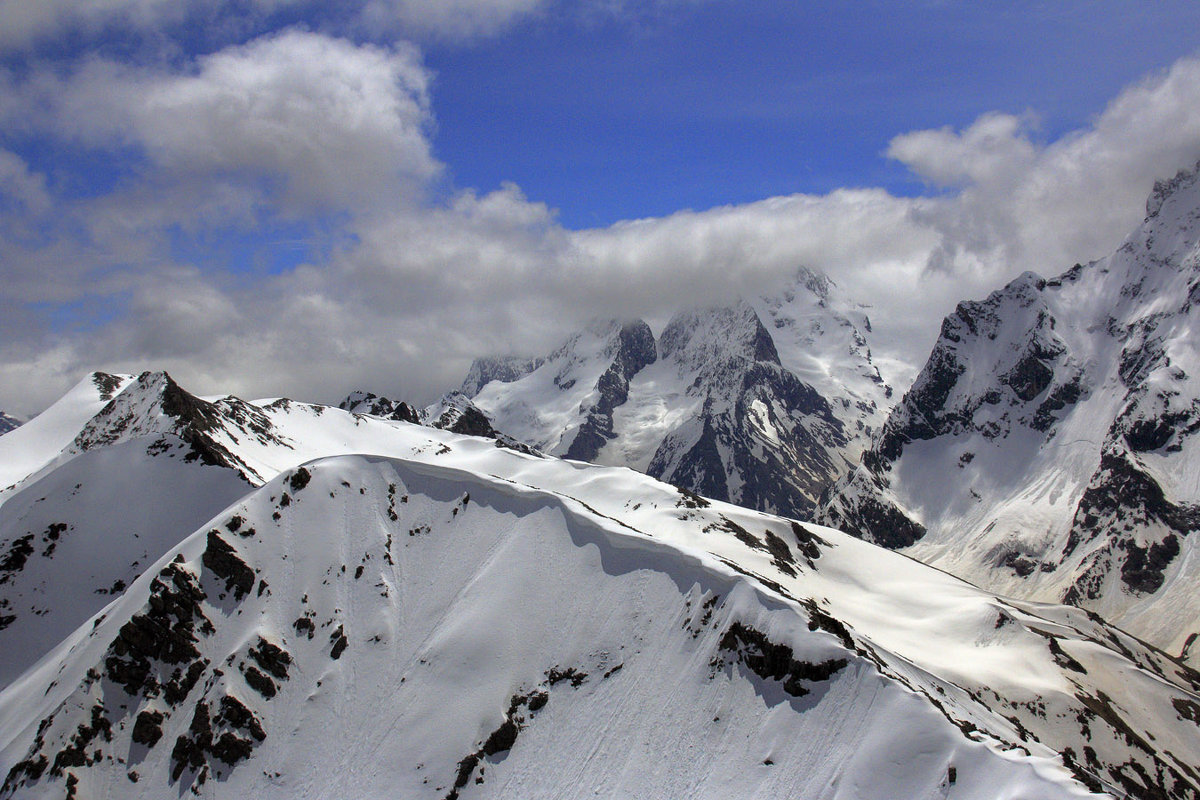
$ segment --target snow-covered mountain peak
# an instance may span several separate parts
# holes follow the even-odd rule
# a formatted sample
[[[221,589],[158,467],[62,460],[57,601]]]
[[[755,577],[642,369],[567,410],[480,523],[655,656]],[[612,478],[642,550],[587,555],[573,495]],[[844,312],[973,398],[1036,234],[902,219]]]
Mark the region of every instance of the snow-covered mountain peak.
[[[352,392],[338,404],[338,408],[357,414],[364,414],[413,423],[419,423],[419,412],[407,403],[402,401],[396,401],[361,390],[357,390]]]
[[[832,490],[821,520],[910,553],[997,590],[1041,599],[1073,602],[1102,613],[1156,644],[1195,661],[1200,603],[1194,590],[1198,573],[1189,549],[1200,518],[1200,354],[1194,336],[1200,317],[1200,176],[1194,170],[1157,184],[1145,221],[1111,257],[1076,266],[1052,280],[1027,272],[981,301],[962,302],[944,322],[939,339],[913,385],[893,411],[859,471]]]
[[[117,392],[134,380],[133,376],[94,372],[79,382],[61,398],[27,423],[0,438],[0,502],[19,483],[40,470],[72,443],[83,425],[104,407]]]
[[[1200,190],[1200,162],[1189,169],[1180,169],[1173,178],[1156,180],[1146,204],[1146,221],[1161,215],[1168,216],[1178,212],[1174,209],[1193,211],[1200,206],[1196,193]],[[1164,206],[1168,207],[1164,215]]]
[[[658,360],[654,337],[648,325],[642,320],[623,321],[614,319],[596,321],[572,336],[545,358],[525,359],[492,359],[475,361],[464,385],[465,390],[486,380],[470,401],[493,421],[495,428],[541,451],[582,460],[592,460],[612,434],[612,410],[625,402],[630,379],[646,366]]]
[[[1014,603],[842,534],[706,500],[634,473],[510,453],[470,437],[364,417],[357,424],[391,436],[392,455],[331,457],[288,469],[218,512],[149,565],[138,579],[0,695],[0,797],[226,797],[390,796],[440,798],[645,796],[711,798],[794,795],[832,798],[1083,798],[1088,792],[1189,798],[1197,792],[1196,675],[1078,609]],[[316,421],[340,430],[350,415],[326,410]]]
[[[18,427],[23,423],[18,419],[0,410],[0,436]]]
[[[508,383],[518,380],[538,368],[544,362],[544,358],[524,358],[516,356],[493,356],[477,358],[472,362],[462,386],[459,391],[469,397],[475,396],[484,386],[493,381]]]
[[[762,362],[779,365],[779,356],[772,337],[751,305],[739,298],[732,305],[685,309],[677,313],[664,328],[659,344],[662,357],[677,364],[681,374],[698,374],[708,376],[741,368],[748,362]]]
[[[79,453],[118,442],[152,437],[150,448],[159,452],[183,449],[187,460],[199,460],[208,465],[232,467],[250,482],[260,482],[264,478],[230,447],[247,437],[262,446],[291,447],[274,432],[269,417],[256,406],[231,396],[211,402],[196,397],[185,391],[166,372],[144,372],[113,395],[108,404],[87,423],[75,438],[69,452]]]
[[[472,399],[496,428],[550,453],[604,464],[628,466],[708,495],[786,514],[806,514],[823,488],[857,460],[890,405],[891,393],[871,359],[868,317],[824,273],[798,268],[778,294],[760,298],[736,298],[724,305],[681,309],[671,318],[656,342],[646,323],[607,320],[586,327],[544,359],[476,360],[463,388],[481,387]]]

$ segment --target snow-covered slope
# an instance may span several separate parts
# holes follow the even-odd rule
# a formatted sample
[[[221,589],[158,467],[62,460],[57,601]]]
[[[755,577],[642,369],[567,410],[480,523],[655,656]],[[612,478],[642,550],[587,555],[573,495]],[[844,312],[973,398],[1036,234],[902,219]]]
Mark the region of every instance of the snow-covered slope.
[[[613,410],[626,402],[630,379],[658,358],[653,335],[644,321],[595,323],[572,337],[544,360],[486,359],[473,363],[461,393],[492,419],[495,428],[543,452],[590,461],[613,433]]]
[[[915,562],[839,533],[708,501],[629,471],[527,456],[476,438],[398,423],[391,457],[338,456],[286,471],[222,512],[152,566],[121,596],[0,695],[0,796],[241,797],[574,797],[1067,798],[1110,787],[1141,797],[1195,797],[1200,750],[1197,676],[1079,610],[1010,603]]]
[[[0,437],[0,502],[13,486],[44,467],[72,442],[84,424],[96,414],[131,380],[132,376],[115,376],[97,372],[82,381],[59,400],[28,423]]]
[[[1200,562],[1193,533],[1200,525],[1200,357],[1197,350],[1200,290],[1200,179],[1195,170],[1158,184],[1147,205],[1147,220],[1112,257],[1077,267],[1051,281],[1028,272],[983,301],[963,303],[946,321],[929,361],[855,474],[833,489],[821,519],[1000,591],[1049,601],[1068,601],[1094,610],[1155,644],[1195,660],[1200,651],[1188,649],[1200,630]]]
[[[550,453],[603,464],[628,466],[701,493],[759,509],[794,515],[807,515],[822,489],[855,462],[882,420],[892,396],[873,363],[867,341],[870,321],[827,277],[802,268],[778,294],[719,307],[683,310],[670,321],[656,344],[645,323],[601,323],[581,332],[545,359],[481,359],[472,366],[462,390],[489,417],[496,428]]]
[[[602,463],[627,464],[706,496],[792,516],[805,516],[824,485],[844,468],[838,452],[849,439],[827,400],[781,365],[772,338],[749,303],[739,303],[732,306],[689,310],[678,313],[660,335],[660,362],[643,373],[631,388],[629,403],[614,416],[618,435],[596,459]]]
[[[893,390],[885,382],[873,359],[868,340],[873,331],[865,307],[856,303],[833,281],[823,273],[801,267],[789,283],[778,292],[749,301],[770,332],[782,365],[814,389],[829,402],[834,415],[842,424],[849,441],[841,450],[844,460],[856,465],[860,456],[884,421],[893,403]]]
[[[798,796],[823,798],[1080,797],[1091,789],[1144,798],[1200,796],[1200,676],[1081,610],[1009,601],[844,534],[708,500],[633,472],[514,452],[491,440],[342,410],[285,401],[200,400],[159,372],[128,380],[37,473],[18,483],[0,505],[4,534],[35,527],[34,546],[0,590],[42,591],[41,640],[12,623],[29,644],[0,641],[5,657],[19,650],[32,666],[0,691],[0,797],[199,796],[229,797]],[[146,565],[141,577],[88,593],[107,568],[119,578]],[[53,628],[61,642],[48,653],[32,652]]]

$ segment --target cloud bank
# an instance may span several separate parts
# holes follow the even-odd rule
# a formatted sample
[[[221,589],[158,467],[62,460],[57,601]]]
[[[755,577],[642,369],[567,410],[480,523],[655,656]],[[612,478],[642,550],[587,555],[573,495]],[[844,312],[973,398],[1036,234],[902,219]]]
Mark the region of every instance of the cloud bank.
[[[37,411],[93,367],[123,372],[164,367],[201,392],[231,390],[251,398],[275,393],[330,402],[357,385],[424,403],[458,383],[476,354],[543,351],[595,316],[641,316],[660,326],[675,308],[769,290],[801,265],[822,269],[870,308],[881,352],[899,382],[924,359],[943,317],[961,299],[984,295],[1027,268],[1049,275],[1111,252],[1141,219],[1152,182],[1200,159],[1200,61],[1187,58],[1123,91],[1085,128],[1042,142],[1035,115],[984,114],[970,126],[898,133],[882,156],[901,163],[930,187],[922,197],[898,197],[869,188],[780,197],[579,231],[562,228],[551,209],[510,184],[488,194],[448,186],[434,148],[436,86],[414,45],[360,43],[331,33],[293,29],[230,45],[203,56],[136,66],[93,56],[62,66],[0,74],[0,121],[29,137],[44,137],[84,159],[112,154],[113,171],[102,191],[82,192],[61,176],[43,173],[12,150],[0,150],[0,245],[6,277],[0,289],[0,408],[23,415]],[[363,12],[399,18],[424,13],[448,35],[479,35],[437,18],[468,0],[442,6],[382,0]],[[481,26],[500,26],[541,7],[535,0],[479,0]],[[74,18],[85,5],[61,2],[28,16],[25,36]],[[153,2],[111,1],[133,20],[171,12]],[[221,264],[200,254],[209,248],[233,254]]]

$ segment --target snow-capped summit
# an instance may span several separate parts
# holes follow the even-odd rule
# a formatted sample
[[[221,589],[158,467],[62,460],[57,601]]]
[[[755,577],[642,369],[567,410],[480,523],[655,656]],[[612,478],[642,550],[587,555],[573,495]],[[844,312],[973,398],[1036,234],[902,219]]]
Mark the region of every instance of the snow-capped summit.
[[[873,360],[869,340],[873,331],[865,308],[854,302],[828,275],[801,267],[790,282],[777,292],[754,300],[754,306],[770,331],[782,364],[829,401],[834,414],[842,423],[850,442],[841,452],[850,465],[856,464],[862,451],[882,424],[893,403],[893,390],[885,381]]]
[[[645,472],[710,497],[791,516],[805,516],[823,487],[839,473],[839,449],[848,443],[844,430],[825,398],[781,365],[775,342],[750,304],[739,301],[731,306],[681,310],[668,324],[660,337],[661,362],[635,382],[628,406],[617,415],[624,436],[610,445],[628,461],[639,465],[644,455],[638,449],[657,423],[659,436]],[[613,456],[602,454],[601,462],[615,463]]]
[[[962,303],[946,320],[927,364],[888,420],[860,469],[832,490],[821,519],[995,589],[1037,599],[1072,602],[1096,610],[1147,640],[1194,661],[1199,653],[1190,646],[1200,632],[1200,596],[1194,591],[1200,576],[1191,533],[1200,527],[1200,360],[1195,336],[1200,316],[1200,167],[1155,185],[1144,222],[1110,258],[1074,267],[1051,281],[1027,272],[983,301]]]
[[[496,359],[475,362],[464,388],[488,377],[487,381],[471,399],[490,419],[495,428],[544,452],[590,460],[612,434],[612,410],[625,402],[630,379],[657,358],[653,334],[645,322],[608,320],[596,322],[573,336],[547,357],[536,359]]]
[[[166,372],[144,372],[118,392],[100,412],[87,423],[73,441],[69,453],[82,452],[119,441],[150,438],[149,447],[164,453],[182,449],[186,460],[199,460],[208,465],[229,467],[239,472],[247,481],[258,482],[263,477],[235,451],[243,439],[254,441],[260,446],[290,448],[290,444],[273,430],[271,422],[260,408],[234,397],[225,397],[212,402],[200,399],[184,391]]]
[[[670,320],[656,343],[645,322],[622,326],[611,322],[582,331],[548,357],[533,359],[482,359],[475,362],[463,386],[466,393],[479,387],[472,399],[497,428],[552,453],[613,466],[627,466],[707,495],[778,513],[806,515],[824,488],[854,464],[882,419],[892,396],[871,359],[868,318],[827,276],[801,268],[778,294],[718,307],[683,309]]]

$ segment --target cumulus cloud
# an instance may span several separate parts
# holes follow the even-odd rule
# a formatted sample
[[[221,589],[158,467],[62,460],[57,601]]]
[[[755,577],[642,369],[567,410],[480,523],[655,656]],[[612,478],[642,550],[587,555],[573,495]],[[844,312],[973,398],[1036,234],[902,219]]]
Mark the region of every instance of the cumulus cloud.
[[[76,205],[74,225],[88,232],[80,248],[59,242],[30,260],[78,280],[85,273],[92,296],[113,298],[114,311],[86,329],[34,340],[6,322],[0,356],[0,407],[27,414],[93,367],[124,370],[167,367],[195,389],[331,400],[356,385],[423,402],[460,381],[472,356],[500,352],[539,352],[592,316],[645,316],[658,326],[679,305],[720,301],[738,292],[767,291],[802,264],[824,270],[871,309],[878,354],[888,357],[898,379],[924,360],[943,316],[961,299],[982,296],[1028,268],[1049,275],[1112,251],[1141,219],[1152,182],[1200,159],[1200,62],[1190,58],[1123,91],[1089,126],[1050,142],[1038,141],[1035,117],[987,114],[965,128],[906,132],[893,139],[886,153],[938,189],[927,197],[902,198],[874,188],[782,197],[575,232],[558,225],[554,211],[511,184],[489,193],[461,190],[438,202],[390,190],[393,181],[421,184],[439,173],[429,147],[429,80],[415,51],[359,45],[319,34],[294,32],[221,51],[181,71],[131,70],[100,61],[58,81],[57,124],[84,142],[122,141],[145,151],[146,171],[108,195]],[[252,277],[197,269],[171,251],[168,232],[180,224],[182,209],[199,229],[229,225],[229,216],[283,214],[301,219],[327,206],[345,210],[330,248],[291,270]],[[34,199],[44,187],[36,175],[0,158],[0,178]],[[112,88],[123,112],[107,118],[73,87]],[[10,282],[0,293],[0,309],[18,308]],[[276,191],[265,191],[245,173],[274,180]],[[356,190],[376,199],[357,204]]]
[[[115,27],[129,27],[137,29],[151,29],[164,25],[177,23],[183,19],[188,4],[171,0],[39,0],[32,2],[25,0],[0,0],[0,50],[28,47],[64,31],[91,33]]]
[[[422,184],[439,172],[425,132],[431,120],[428,96],[429,77],[412,47],[387,50],[304,32],[293,31],[220,52],[201,61],[198,75],[153,80],[130,112],[136,135],[157,165],[171,172],[249,174],[281,181],[284,204],[303,209],[325,206],[344,208],[377,201],[400,180]]]
[[[100,59],[89,60],[67,77],[40,74],[18,88],[53,132],[91,148],[124,146],[138,149],[153,168],[155,179],[199,191],[231,184],[254,185],[271,194],[277,207],[294,213],[353,208],[421,187],[442,169],[432,155],[428,135],[433,122],[428,93],[430,78],[415,47],[405,45],[383,48],[293,29],[202,57],[191,71],[182,74],[157,68],[136,68]]]
[[[1144,202],[1156,178],[1169,176],[1200,159],[1200,60],[1183,58],[1163,74],[1154,75],[1125,90],[1087,127],[1044,145],[1034,145],[1028,136],[1028,120],[991,113],[961,132],[942,129],[901,135],[893,139],[887,153],[936,183],[961,185],[959,192],[924,205],[917,212],[921,222],[940,232],[942,240],[927,262],[929,269],[968,274],[995,280],[1026,268],[1053,274],[1078,261],[1100,258],[1115,248],[1144,215]]]
[[[981,117],[965,130],[958,132],[947,126],[939,129],[916,131],[897,136],[890,142],[886,155],[904,163],[917,175],[939,186],[954,186],[1001,181],[1028,169],[1036,155],[1035,147],[1026,136],[1026,131],[1032,121],[1008,114],[992,113]]]

